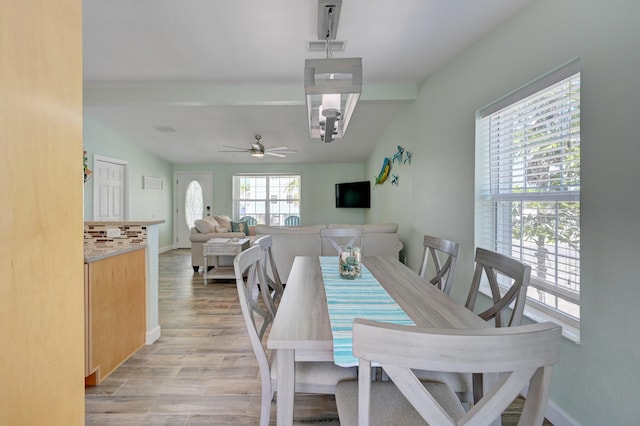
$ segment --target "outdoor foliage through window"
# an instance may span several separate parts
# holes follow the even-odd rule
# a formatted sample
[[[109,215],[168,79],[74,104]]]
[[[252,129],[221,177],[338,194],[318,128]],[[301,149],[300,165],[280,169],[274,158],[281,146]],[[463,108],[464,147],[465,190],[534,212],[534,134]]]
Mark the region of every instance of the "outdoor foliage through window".
[[[235,175],[233,182],[233,196],[234,202],[233,211],[234,217],[239,220],[246,219],[253,223],[275,226],[284,226],[288,217],[300,217],[300,196],[301,180],[299,175]]]
[[[580,315],[579,303],[580,285],[580,74],[576,73],[480,118],[478,129],[478,155],[476,228],[478,244],[519,259],[532,267],[531,285],[528,291],[529,303],[553,315],[561,315],[578,326]]]

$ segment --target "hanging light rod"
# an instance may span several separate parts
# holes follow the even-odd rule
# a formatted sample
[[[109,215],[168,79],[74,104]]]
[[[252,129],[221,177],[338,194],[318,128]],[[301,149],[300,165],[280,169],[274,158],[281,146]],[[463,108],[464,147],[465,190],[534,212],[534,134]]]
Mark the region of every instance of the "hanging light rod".
[[[336,138],[340,138],[344,135],[362,90],[362,58],[332,58],[330,44],[336,37],[342,0],[318,0],[318,39],[325,42],[326,50],[326,59],[307,59],[305,62],[304,79],[309,129],[311,138],[318,138],[327,143],[331,142]]]
[[[318,7],[318,40],[335,40],[336,38],[339,19],[342,0],[319,0]]]

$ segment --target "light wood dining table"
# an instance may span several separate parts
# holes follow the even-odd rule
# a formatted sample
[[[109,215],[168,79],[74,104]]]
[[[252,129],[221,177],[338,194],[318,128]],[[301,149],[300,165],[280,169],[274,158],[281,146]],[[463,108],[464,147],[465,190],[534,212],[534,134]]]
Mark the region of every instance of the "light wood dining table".
[[[277,351],[277,425],[292,425],[293,421],[295,370],[295,361],[333,361],[333,339],[319,257],[315,256],[297,256],[294,261],[287,284],[268,338],[267,347],[273,351]],[[386,291],[405,312],[418,327],[473,329],[493,327],[449,296],[430,284],[398,260],[391,257],[365,257],[362,262]]]

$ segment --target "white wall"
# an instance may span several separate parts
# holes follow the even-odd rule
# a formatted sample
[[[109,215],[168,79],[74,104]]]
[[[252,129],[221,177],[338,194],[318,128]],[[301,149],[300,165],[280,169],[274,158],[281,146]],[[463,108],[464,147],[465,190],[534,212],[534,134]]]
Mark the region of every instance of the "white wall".
[[[173,242],[173,217],[172,213],[173,179],[171,165],[167,162],[152,154],[131,140],[126,140],[111,129],[85,116],[84,121],[84,139],[83,144],[88,156],[87,164],[91,169],[93,161],[93,155],[99,155],[122,160],[128,162],[129,204],[129,221],[165,220],[164,224],[159,225],[159,245],[161,249],[172,246]],[[89,221],[93,220],[93,205],[92,176],[86,183],[84,191],[84,220]],[[161,177],[165,186],[162,190],[150,189],[142,189],[143,176]]]
[[[188,165],[174,164],[174,171],[213,171],[213,214],[232,214],[232,178],[235,173],[299,173],[301,177],[301,225],[309,225],[329,223],[337,223],[360,224],[364,223],[366,209],[335,208],[335,183],[368,180],[364,175],[364,163],[308,164],[263,164],[258,160],[249,164],[195,164]]]
[[[414,151],[410,182],[402,178],[398,189],[387,184],[374,192],[373,207],[366,221],[399,221],[410,266],[416,269],[421,255],[421,236],[429,233],[457,240],[462,244],[453,296],[464,302],[472,272],[473,250],[474,120],[476,110],[573,58],[580,57],[582,64],[582,192],[581,345],[563,342],[561,361],[554,371],[551,399],[575,419],[585,425],[638,425],[637,385],[640,380],[640,330],[639,326],[640,282],[638,274],[640,231],[640,144],[638,132],[640,117],[640,26],[637,21],[640,11],[640,2],[629,0],[537,0],[524,10],[423,82],[419,96],[409,112],[394,122],[367,163],[368,174],[377,174],[382,156],[401,142]]]

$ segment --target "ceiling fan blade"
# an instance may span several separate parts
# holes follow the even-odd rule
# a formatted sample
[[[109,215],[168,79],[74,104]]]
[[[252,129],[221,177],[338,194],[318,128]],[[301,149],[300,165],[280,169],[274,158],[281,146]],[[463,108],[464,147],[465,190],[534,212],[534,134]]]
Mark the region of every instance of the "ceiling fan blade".
[[[227,148],[229,148],[237,150],[246,151],[248,151],[248,149],[240,147],[232,146],[226,146],[226,145],[222,147]]]
[[[241,153],[248,152],[248,150],[221,150],[216,152],[225,153],[225,152],[232,153]]]
[[[284,146],[278,146],[280,147],[276,147],[266,148],[265,151],[275,151],[288,150],[288,147]]]
[[[279,157],[284,158],[287,156],[285,155],[280,153],[264,151],[266,152],[263,154],[267,155]]]

